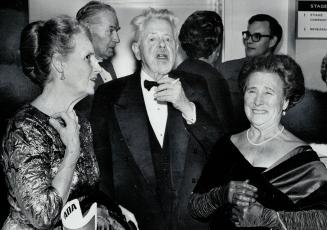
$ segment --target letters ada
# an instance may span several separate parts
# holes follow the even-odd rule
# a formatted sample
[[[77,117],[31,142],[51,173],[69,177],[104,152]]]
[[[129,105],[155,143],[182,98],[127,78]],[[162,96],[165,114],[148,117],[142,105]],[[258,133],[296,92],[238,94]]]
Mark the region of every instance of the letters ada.
[[[74,203],[68,207],[65,211],[64,213],[64,217],[65,219],[76,209],[77,209],[76,205]]]

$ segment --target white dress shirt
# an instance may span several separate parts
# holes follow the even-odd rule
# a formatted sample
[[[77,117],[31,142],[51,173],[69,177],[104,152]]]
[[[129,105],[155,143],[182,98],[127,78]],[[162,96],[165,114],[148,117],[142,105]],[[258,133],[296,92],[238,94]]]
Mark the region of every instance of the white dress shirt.
[[[154,95],[156,87],[152,87],[149,91],[145,88],[144,87],[144,80],[155,81],[149,76],[148,76],[142,69],[141,74],[141,83],[143,96],[147,113],[150,123],[153,129],[158,141],[162,148],[163,144],[165,131],[168,115],[168,111],[167,104],[166,102],[159,102],[154,99]]]
[[[112,80],[113,79],[110,73],[105,70],[105,69],[101,67],[101,70],[100,75],[104,83],[105,83]]]

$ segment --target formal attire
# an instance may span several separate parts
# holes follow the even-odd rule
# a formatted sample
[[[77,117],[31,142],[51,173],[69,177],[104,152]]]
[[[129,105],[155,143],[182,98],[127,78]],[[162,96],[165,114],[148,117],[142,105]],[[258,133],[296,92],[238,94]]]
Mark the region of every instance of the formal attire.
[[[327,170],[316,154],[309,145],[298,146],[289,152],[267,169],[254,167],[247,161],[237,148],[230,140],[230,135],[220,139],[214,147],[209,160],[204,169],[191,197],[190,206],[191,211],[196,218],[202,220],[206,220],[211,222],[211,229],[241,229],[233,226],[230,220],[230,211],[231,207],[225,202],[220,203],[216,201],[223,200],[218,194],[223,187],[230,181],[243,181],[249,178],[249,183],[258,188],[258,197],[255,199],[264,206],[277,211],[281,211],[280,216],[288,229],[326,229],[327,225]],[[306,213],[294,211],[312,210]]]
[[[8,199],[10,206],[10,213],[2,229],[61,229],[60,218],[60,213],[64,204],[56,189],[52,187],[51,182],[57,173],[65,154],[65,147],[61,140],[58,132],[49,123],[49,116],[43,113],[29,103],[21,108],[18,112],[9,122],[7,130],[3,140],[3,152],[1,161],[6,177],[6,181],[8,189]],[[120,210],[116,205],[104,196],[98,189],[99,175],[99,169],[93,149],[91,127],[88,121],[83,118],[79,119],[80,126],[80,141],[81,151],[74,172],[68,201],[77,198],[81,203],[82,210],[85,211],[94,202],[98,202],[98,205],[103,205],[107,206],[108,210],[118,217],[122,218]]]
[[[208,87],[211,98],[216,110],[217,117],[221,122],[223,126],[227,132],[232,132],[233,120],[232,103],[228,83],[217,70],[208,63],[200,60],[194,59],[186,59],[178,66],[176,70],[183,71],[201,76],[205,79]]]
[[[192,219],[187,210],[188,198],[199,176],[203,166],[207,159],[207,152],[222,134],[222,130],[214,121],[214,106],[210,103],[205,81],[200,79],[196,76],[182,72],[169,73],[169,77],[180,79],[183,88],[188,99],[194,103],[196,108],[196,119],[195,123],[190,122],[177,110],[169,103],[158,103],[150,108],[154,101],[145,94],[139,70],[132,75],[115,80],[100,86],[96,92],[91,117],[91,123],[94,131],[95,151],[99,160],[100,170],[102,172],[101,183],[103,189],[114,197],[117,201],[134,213],[139,224],[140,230],[197,229],[206,229],[205,224],[198,223]],[[156,119],[156,109],[161,110],[162,118]],[[160,123],[167,124],[161,127]]]
[[[95,83],[94,91],[96,91],[99,86],[105,83],[117,78],[114,68],[111,62],[112,61],[108,59],[98,63],[101,67],[101,71],[97,76]],[[79,102],[77,103],[75,107],[76,111],[78,111],[78,114],[86,118],[89,118],[92,107],[93,100],[94,96],[92,95],[88,95],[88,96],[84,98]]]
[[[231,96],[233,108],[234,126],[235,127],[234,131],[235,133],[244,130],[249,127],[249,122],[247,118],[246,117],[244,110],[244,104],[243,93],[240,88],[239,86],[238,79],[240,71],[247,58],[243,58],[241,59],[237,59],[225,62],[217,66],[218,71],[219,71],[226,80],[228,84]]]

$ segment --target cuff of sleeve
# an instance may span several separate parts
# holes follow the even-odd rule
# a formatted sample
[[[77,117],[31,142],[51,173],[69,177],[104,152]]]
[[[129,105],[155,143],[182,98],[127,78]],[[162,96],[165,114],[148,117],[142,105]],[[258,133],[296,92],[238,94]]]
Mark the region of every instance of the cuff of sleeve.
[[[284,222],[282,220],[280,216],[279,212],[276,212],[277,216],[277,218],[282,228],[280,229],[284,230],[288,230],[287,229]]]
[[[189,102],[191,103],[191,107],[192,109],[187,113],[182,113],[183,118],[185,119],[188,125],[191,125],[195,123],[196,121],[196,107],[194,103],[193,102]]]
[[[228,203],[227,195],[226,195],[228,191],[226,186],[223,186],[221,187],[212,188],[214,189],[210,190],[211,198],[212,202],[213,200],[213,203],[217,204],[217,207]]]

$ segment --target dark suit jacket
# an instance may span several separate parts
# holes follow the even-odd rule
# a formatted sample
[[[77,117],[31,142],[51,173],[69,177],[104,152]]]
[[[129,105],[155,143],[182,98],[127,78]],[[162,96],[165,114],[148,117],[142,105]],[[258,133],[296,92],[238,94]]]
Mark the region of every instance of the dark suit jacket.
[[[214,114],[214,108],[207,92],[205,81],[201,81],[198,76],[177,72],[169,75],[171,77],[180,78],[185,94],[196,106],[196,122],[192,125],[187,125],[180,112],[168,103],[168,116],[165,137],[169,143],[168,147],[170,156],[171,172],[173,186],[176,192],[173,200],[175,208],[171,215],[174,219],[171,224],[165,220],[156,190],[156,181],[150,148],[147,115],[142,93],[139,72],[132,75],[109,82],[99,87],[95,95],[91,118],[94,135],[94,145],[102,175],[101,186],[104,191],[115,198],[117,202],[121,204],[134,213],[142,230],[193,229],[207,229],[207,226],[192,219],[187,209],[188,199],[207,159],[207,151],[217,139],[223,135],[222,131],[212,118]]]
[[[244,102],[243,93],[239,87],[238,78],[242,67],[247,58],[243,58],[241,59],[237,59],[228,61],[221,64],[217,66],[218,70],[227,81],[229,88],[231,96],[233,108],[234,120],[233,125],[234,123],[234,132],[239,132],[244,130],[248,128],[249,126],[249,122],[245,114],[244,109]]]
[[[210,95],[216,110],[217,117],[221,122],[226,131],[231,131],[233,119],[232,104],[229,89],[227,82],[216,69],[209,64],[203,61],[194,59],[187,59],[179,65],[176,70],[183,71],[201,76],[206,80]]]

